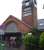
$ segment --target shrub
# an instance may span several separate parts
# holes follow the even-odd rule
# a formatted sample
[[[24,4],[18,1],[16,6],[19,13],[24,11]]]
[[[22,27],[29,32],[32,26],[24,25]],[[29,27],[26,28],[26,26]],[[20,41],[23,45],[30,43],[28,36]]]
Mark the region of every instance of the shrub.
[[[33,49],[34,50],[35,49],[36,50],[38,46],[39,40],[39,38],[34,35],[31,34],[30,36],[28,33],[25,35],[24,36],[23,41],[26,48],[29,48],[27,50],[31,49],[29,50]]]
[[[36,43],[36,38],[33,34],[31,38],[31,42],[34,46]]]
[[[30,35],[27,33],[24,35],[23,42],[26,50],[29,50],[30,49],[31,37],[32,35],[30,33]]]
[[[44,31],[42,34],[41,32],[39,43],[40,47],[44,47]]]
[[[29,46],[30,44],[35,45],[37,41],[36,37],[34,35],[30,34],[30,36],[28,33],[24,36],[23,41],[25,46]]]
[[[23,41],[25,46],[29,45],[31,41],[31,38],[28,34],[28,33],[24,36]]]

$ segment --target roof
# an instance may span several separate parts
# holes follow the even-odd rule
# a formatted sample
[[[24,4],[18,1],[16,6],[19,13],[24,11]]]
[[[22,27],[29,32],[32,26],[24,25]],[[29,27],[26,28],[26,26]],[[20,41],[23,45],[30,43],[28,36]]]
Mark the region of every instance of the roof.
[[[7,23],[7,20],[12,19],[13,20],[17,20],[17,21],[22,23],[23,24],[27,27],[31,28],[33,27],[29,25],[25,23],[25,22],[18,19],[14,16],[12,15],[10,15],[2,24],[0,27],[0,29],[3,29],[4,28],[6,23]]]

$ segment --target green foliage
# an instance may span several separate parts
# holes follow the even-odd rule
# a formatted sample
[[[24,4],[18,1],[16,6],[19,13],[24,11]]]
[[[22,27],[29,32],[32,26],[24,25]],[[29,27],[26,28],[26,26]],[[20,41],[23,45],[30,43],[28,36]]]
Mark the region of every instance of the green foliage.
[[[25,46],[29,46],[31,44],[35,45],[37,40],[36,39],[34,35],[28,35],[28,33],[24,36],[23,41]]]
[[[44,47],[44,31],[42,34],[41,32],[39,43],[40,47]]]
[[[31,38],[27,33],[24,37],[23,41],[25,46],[29,45],[31,41]]]
[[[32,34],[31,42],[34,46],[36,43],[36,37],[33,35]]]

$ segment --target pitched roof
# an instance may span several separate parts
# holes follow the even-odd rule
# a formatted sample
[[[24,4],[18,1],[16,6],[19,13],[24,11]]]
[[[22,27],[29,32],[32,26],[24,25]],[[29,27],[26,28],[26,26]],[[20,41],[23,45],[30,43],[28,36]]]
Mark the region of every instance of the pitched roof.
[[[12,21],[16,20],[17,22],[21,22],[23,24],[27,27],[31,28],[33,27],[29,25],[25,23],[25,22],[18,19],[14,16],[12,15],[10,15],[2,24],[0,27],[0,29],[3,29],[5,25],[8,21],[9,20],[14,20]]]

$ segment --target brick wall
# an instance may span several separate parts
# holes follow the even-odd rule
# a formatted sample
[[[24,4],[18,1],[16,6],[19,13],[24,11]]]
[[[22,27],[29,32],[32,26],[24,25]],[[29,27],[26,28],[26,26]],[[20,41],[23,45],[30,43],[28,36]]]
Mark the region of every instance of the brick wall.
[[[23,21],[27,24],[32,26],[33,24],[32,25],[33,21],[32,19],[34,18],[31,16],[25,16],[27,17],[23,17],[22,20]]]

